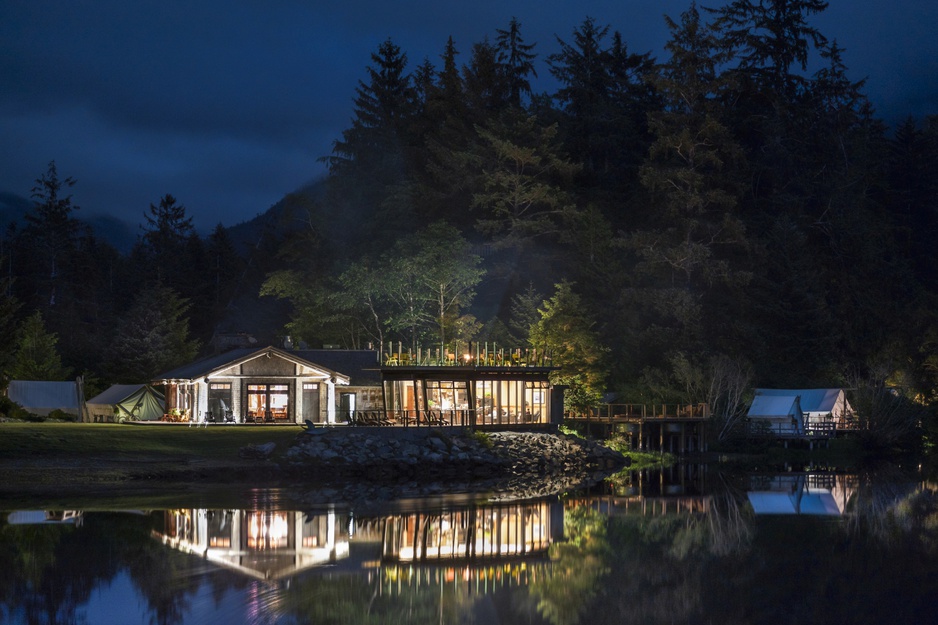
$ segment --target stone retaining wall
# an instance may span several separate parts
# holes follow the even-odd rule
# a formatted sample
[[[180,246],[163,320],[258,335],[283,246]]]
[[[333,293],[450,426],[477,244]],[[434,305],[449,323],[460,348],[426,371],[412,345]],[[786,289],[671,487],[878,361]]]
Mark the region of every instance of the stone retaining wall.
[[[592,441],[561,434],[514,432],[498,432],[472,433],[461,430],[426,428],[343,428],[320,428],[302,434],[284,456],[283,469],[293,474],[304,474],[321,479],[351,477],[381,480],[425,478],[429,480],[543,477],[588,479],[595,474],[603,476],[628,465],[629,460],[620,453]]]

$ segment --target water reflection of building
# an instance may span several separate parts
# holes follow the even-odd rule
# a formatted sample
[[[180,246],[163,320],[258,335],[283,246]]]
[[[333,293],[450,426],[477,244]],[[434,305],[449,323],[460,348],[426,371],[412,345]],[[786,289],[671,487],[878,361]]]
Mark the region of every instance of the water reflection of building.
[[[153,532],[164,544],[184,552],[195,554],[215,563],[261,579],[277,579],[291,575],[314,566],[333,563],[348,556],[349,545],[346,516],[330,511],[316,515],[307,515],[297,511],[175,509],[164,511],[164,532]]]
[[[788,473],[771,475],[750,475],[747,497],[756,514],[792,515],[810,515],[839,516],[845,513],[848,505],[858,488],[858,476],[824,473]]]
[[[76,510],[21,510],[10,512],[7,517],[7,523],[11,525],[42,524],[71,524],[80,525],[83,517],[83,512]]]
[[[662,469],[633,471],[624,473],[614,480],[608,480],[579,496],[568,499],[566,503],[567,507],[586,505],[610,515],[641,515],[645,516],[679,514],[710,513],[712,498],[706,484],[708,466],[701,464],[678,464]]]
[[[477,506],[432,514],[421,512],[390,517],[385,521],[382,560],[403,563],[417,562],[428,563],[461,560],[545,556],[552,539],[558,539],[551,532],[562,529],[562,522],[552,521],[550,505],[544,501],[494,506]]]
[[[550,542],[562,538],[562,507],[546,500],[484,505],[474,504],[430,512],[420,511],[365,518],[359,518],[332,510],[318,514],[308,514],[296,511],[175,509],[163,512],[164,531],[152,533],[166,545],[256,578],[276,580],[321,567],[331,572],[365,571],[399,581],[420,578],[417,569],[443,567],[445,571],[432,574],[441,579],[482,580],[515,576],[526,568],[526,562],[547,560]]]

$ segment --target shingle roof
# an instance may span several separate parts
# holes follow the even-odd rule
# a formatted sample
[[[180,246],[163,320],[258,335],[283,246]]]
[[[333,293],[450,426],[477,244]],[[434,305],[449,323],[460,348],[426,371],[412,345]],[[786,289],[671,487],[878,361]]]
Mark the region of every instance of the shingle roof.
[[[378,352],[373,350],[337,350],[321,349],[319,350],[301,350],[290,352],[304,359],[349,376],[351,386],[381,386]]]
[[[255,352],[262,351],[256,348],[238,348],[181,366],[154,377],[154,381],[161,380],[189,380],[203,376],[227,364],[244,358]]]

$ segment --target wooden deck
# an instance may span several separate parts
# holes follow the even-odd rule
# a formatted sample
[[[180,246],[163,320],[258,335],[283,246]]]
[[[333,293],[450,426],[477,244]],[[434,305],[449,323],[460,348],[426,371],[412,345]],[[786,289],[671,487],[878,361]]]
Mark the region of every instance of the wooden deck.
[[[567,425],[584,427],[589,433],[607,437],[617,434],[627,437],[634,449],[646,451],[658,451],[682,454],[689,452],[705,451],[707,444],[707,426],[709,422],[710,410],[706,403],[692,404],[605,404],[594,407],[582,414],[572,413],[565,414],[564,421]]]

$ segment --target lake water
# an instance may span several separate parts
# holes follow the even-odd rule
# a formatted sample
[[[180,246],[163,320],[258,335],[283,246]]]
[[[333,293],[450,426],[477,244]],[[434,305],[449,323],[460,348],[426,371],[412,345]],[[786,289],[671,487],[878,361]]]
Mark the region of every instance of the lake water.
[[[732,473],[710,466],[678,466],[663,472],[626,472],[589,491],[544,499],[516,501],[460,497],[381,502],[303,501],[282,492],[254,492],[252,505],[240,508],[113,509],[115,502],[101,502],[100,510],[6,510],[0,517],[0,622],[20,624],[128,624],[477,623],[482,624],[723,623],[938,623],[938,507],[935,485],[922,479],[918,471],[884,470],[856,475],[812,470],[755,474]]]

